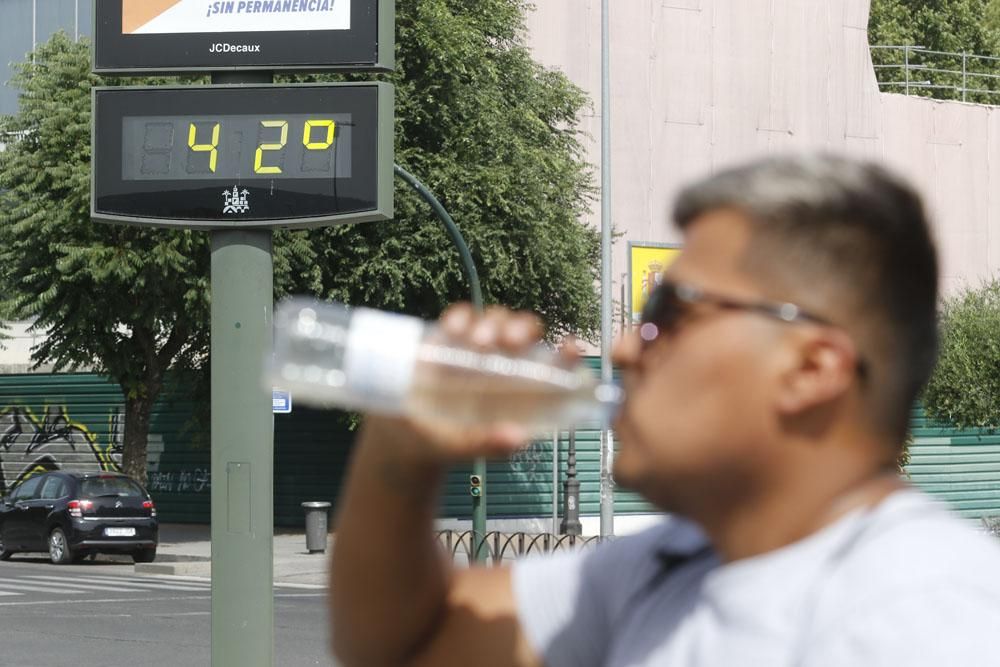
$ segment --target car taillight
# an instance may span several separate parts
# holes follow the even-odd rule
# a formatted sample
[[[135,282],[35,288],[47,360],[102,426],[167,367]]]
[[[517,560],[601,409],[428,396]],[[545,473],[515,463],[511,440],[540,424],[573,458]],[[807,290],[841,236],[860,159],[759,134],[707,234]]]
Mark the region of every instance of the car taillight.
[[[152,500],[147,500],[143,502],[143,508],[150,510],[150,515],[154,517],[158,515],[154,504]]]
[[[71,516],[75,518],[82,518],[82,512],[91,510],[93,507],[93,501],[89,500],[71,500],[68,504],[68,509]]]

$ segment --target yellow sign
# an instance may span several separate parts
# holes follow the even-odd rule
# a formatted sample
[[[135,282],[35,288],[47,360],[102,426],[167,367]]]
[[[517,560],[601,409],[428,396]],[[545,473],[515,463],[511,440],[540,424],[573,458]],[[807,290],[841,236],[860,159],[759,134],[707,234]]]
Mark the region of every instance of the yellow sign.
[[[640,322],[641,313],[651,291],[661,282],[663,273],[670,264],[674,261],[681,251],[680,247],[654,244],[629,243],[630,304],[631,320],[633,324]]]

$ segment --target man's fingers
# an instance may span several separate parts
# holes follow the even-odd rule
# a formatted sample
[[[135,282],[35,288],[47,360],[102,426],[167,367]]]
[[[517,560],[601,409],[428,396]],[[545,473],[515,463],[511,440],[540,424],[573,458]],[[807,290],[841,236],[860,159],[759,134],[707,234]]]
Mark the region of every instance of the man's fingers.
[[[460,303],[449,307],[441,316],[440,325],[445,334],[451,339],[457,342],[464,342],[477,349],[497,348],[507,351],[521,351],[535,345],[542,337],[544,329],[541,320],[536,316],[527,312],[516,312],[500,306],[491,307],[481,314],[476,312],[470,304]]]
[[[509,350],[524,350],[534,345],[541,339],[543,332],[543,327],[540,319],[532,314],[524,312],[511,313],[504,323],[500,331],[499,341],[502,346]]]
[[[502,423],[491,426],[482,443],[485,448],[498,456],[508,455],[513,452],[524,447],[528,442],[530,436],[523,427],[515,423]]]
[[[578,363],[581,355],[580,352],[578,339],[571,335],[564,337],[557,349],[561,363],[568,367],[572,367]]]
[[[506,322],[512,315],[511,311],[505,308],[497,306],[492,306],[486,310],[484,314],[476,320],[471,329],[468,340],[475,347],[482,349],[494,348],[499,344],[501,332]]]
[[[468,303],[462,302],[448,307],[442,315],[440,319],[440,325],[444,332],[450,337],[457,339],[464,339],[476,316],[472,305]]]

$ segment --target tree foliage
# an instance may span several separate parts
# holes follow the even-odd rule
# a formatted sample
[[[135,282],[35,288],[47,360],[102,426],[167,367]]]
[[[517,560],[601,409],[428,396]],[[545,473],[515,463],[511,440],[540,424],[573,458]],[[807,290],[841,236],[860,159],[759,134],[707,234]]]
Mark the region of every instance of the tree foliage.
[[[869,42],[874,46],[920,46],[931,51],[992,57],[1000,56],[1000,0],[872,0],[869,27]],[[960,56],[950,56],[911,50],[908,55],[909,64],[921,69],[910,69],[910,94],[947,99],[963,99],[961,87],[976,90],[999,91],[995,93],[966,93],[965,100],[997,104],[1000,100],[1000,86],[991,78],[977,74],[1000,74],[1000,64],[986,59],[967,58],[964,65],[968,75],[963,79],[963,60]],[[872,52],[878,78],[887,92],[904,93],[904,86],[887,84],[905,82],[906,76],[903,68],[906,59],[902,50],[876,50]]]
[[[968,289],[944,302],[941,314],[941,351],[937,367],[925,393],[925,406],[930,417],[955,424],[960,428],[997,428],[1000,424],[1000,280],[996,279],[973,289]]]
[[[480,275],[486,302],[533,310],[542,316],[552,337],[570,332],[592,340],[600,322],[595,284],[599,276],[599,236],[580,222],[593,192],[576,125],[588,99],[562,74],[546,70],[533,61],[525,45],[522,0],[420,0],[397,5],[396,72],[386,77],[396,88],[396,161],[423,181],[453,216],[470,247]],[[395,220],[389,224],[333,227],[310,232],[324,297],[434,317],[450,302],[469,299],[469,290],[456,250],[426,204],[397,180]]]
[[[996,14],[1000,9],[999,0],[872,0],[869,27],[869,42],[876,45],[916,45],[939,51],[964,52],[993,56],[1000,54],[1000,34],[983,17]]]
[[[85,366],[109,375],[120,384],[126,399],[124,470],[135,477],[145,480],[145,447],[151,407],[163,384],[165,371],[171,367],[196,367],[202,362],[207,335],[207,267],[206,238],[191,232],[164,232],[92,224],[89,219],[90,157],[90,87],[102,82],[89,74],[89,46],[58,34],[34,53],[34,60],[21,65],[13,83],[22,90],[19,113],[0,122],[7,149],[0,154],[0,188],[3,192],[0,234],[0,274],[4,287],[5,310],[13,317],[36,320],[36,327],[49,335],[32,354],[36,364],[51,363],[57,370]]]
[[[554,336],[570,332],[592,340],[598,327],[599,239],[581,220],[592,196],[591,175],[575,128],[587,97],[563,76],[534,63],[524,43],[523,0],[415,0],[397,6],[397,70],[386,78],[396,85],[396,160],[435,191],[462,230],[478,266],[486,301],[538,311]],[[169,369],[203,372],[207,369],[209,314],[209,238],[206,232],[155,230],[94,224],[89,219],[90,153],[90,87],[126,83],[90,74],[90,45],[57,34],[21,66],[14,84],[23,92],[18,114],[0,121],[6,151],[0,153],[0,277],[8,316],[33,320],[50,335],[34,353],[34,362],[62,368],[90,367],[119,381],[126,398],[125,471],[144,480],[149,415]],[[456,250],[424,202],[397,181],[395,220],[389,223],[348,225],[298,232],[275,232],[275,296],[302,291],[350,303],[434,316],[452,301],[468,298],[469,290]],[[165,80],[129,79],[129,85],[159,83]]]

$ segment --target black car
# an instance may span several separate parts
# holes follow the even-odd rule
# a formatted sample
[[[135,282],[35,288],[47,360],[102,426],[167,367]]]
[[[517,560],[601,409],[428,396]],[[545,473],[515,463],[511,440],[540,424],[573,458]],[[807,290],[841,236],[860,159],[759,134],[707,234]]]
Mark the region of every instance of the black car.
[[[129,553],[137,563],[154,561],[158,540],[158,521],[155,506],[146,490],[126,475],[107,472],[77,472],[55,471],[35,475],[19,483],[0,503],[0,560],[7,560],[13,553],[48,551],[53,563],[65,564],[95,553]]]

